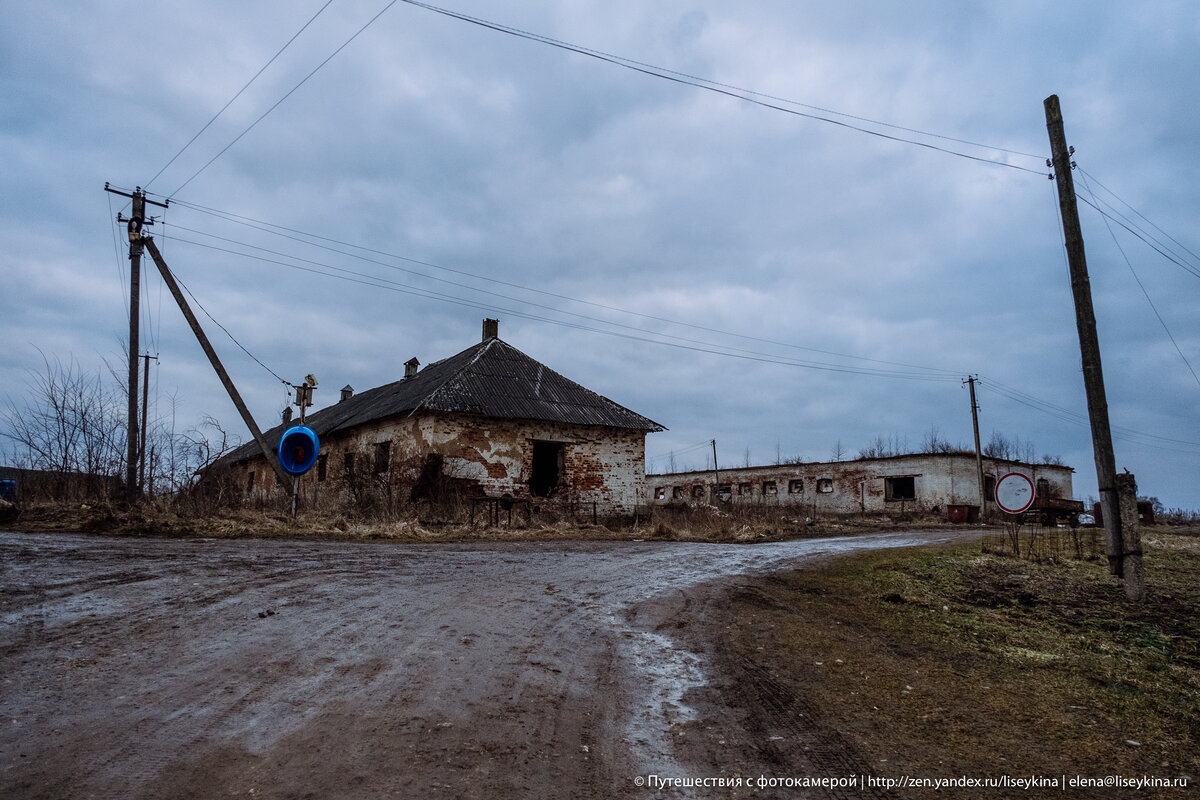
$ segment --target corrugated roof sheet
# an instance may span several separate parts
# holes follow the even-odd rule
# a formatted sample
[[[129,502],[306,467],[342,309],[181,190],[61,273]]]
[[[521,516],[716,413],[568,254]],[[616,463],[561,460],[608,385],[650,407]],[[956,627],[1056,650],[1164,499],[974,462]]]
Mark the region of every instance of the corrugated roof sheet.
[[[306,424],[323,437],[389,417],[414,414],[423,411],[462,413],[502,419],[519,419],[648,431],[666,430],[663,426],[573,382],[500,339],[490,338],[449,358],[429,365],[416,375],[360,393],[306,416]],[[250,441],[221,460],[229,463],[259,454],[256,444]],[[263,434],[272,448],[276,447],[286,427],[281,425]]]

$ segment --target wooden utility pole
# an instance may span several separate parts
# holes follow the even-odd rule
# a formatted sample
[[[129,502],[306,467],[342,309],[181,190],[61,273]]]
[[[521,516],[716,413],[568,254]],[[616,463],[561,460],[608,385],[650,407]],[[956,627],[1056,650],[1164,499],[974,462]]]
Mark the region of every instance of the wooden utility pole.
[[[1128,542],[1123,534],[1115,462],[1101,362],[1099,344],[1083,241],[1071,171],[1074,166],[1070,159],[1074,151],[1066,143],[1062,113],[1057,95],[1052,95],[1043,101],[1052,153],[1052,163],[1057,184],[1082,357],[1082,368],[1092,433],[1097,479],[1101,501],[1110,573],[1124,578],[1126,594],[1130,599],[1141,600],[1144,589],[1142,575],[1142,554],[1136,526],[1132,526]]]
[[[969,386],[974,436],[975,452],[977,467],[978,488],[980,501],[980,522],[986,517],[986,505],[987,501],[979,432],[978,413],[979,408],[976,401],[975,386],[976,376],[969,376],[965,381]]]
[[[275,452],[268,446],[262,433],[222,364],[186,300],[155,243],[150,237],[145,237],[141,240],[150,254],[170,291],[188,322],[246,425],[275,474],[280,488],[285,491],[291,491],[293,482],[292,478],[282,467]]]
[[[124,220],[119,214],[117,220],[126,222],[129,242],[130,278],[130,318],[128,380],[126,487],[126,500],[132,505],[139,498],[138,469],[139,441],[138,416],[138,374],[140,299],[140,265],[143,248],[142,230],[145,225],[153,224],[153,220],[147,220],[145,216],[146,202],[166,209],[167,204],[147,200],[139,187],[131,194],[112,189],[106,182],[105,190],[131,199],[131,216]]]
[[[140,457],[138,487],[140,492],[144,493],[146,489],[145,476],[147,441],[148,401],[149,373],[149,359],[157,360],[157,357],[147,354],[140,356],[144,361],[143,390],[141,425],[139,444],[139,453]]]
[[[711,441],[713,453],[714,489],[713,487],[713,503],[715,506],[719,498],[719,484],[720,486],[719,473],[717,463],[717,452],[715,438]]]

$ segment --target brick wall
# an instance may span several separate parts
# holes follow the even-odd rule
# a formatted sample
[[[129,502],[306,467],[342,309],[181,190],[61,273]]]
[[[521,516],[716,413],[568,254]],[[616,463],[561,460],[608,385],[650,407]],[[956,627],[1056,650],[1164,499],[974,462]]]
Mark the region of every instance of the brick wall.
[[[509,494],[516,498],[565,503],[580,513],[591,513],[593,507],[601,515],[632,513],[637,505],[648,501],[644,468],[645,432],[594,426],[578,426],[547,422],[490,419],[468,415],[432,413],[413,418],[402,418],[359,427],[350,434],[323,438],[317,466],[302,479],[301,491],[306,498],[331,497],[350,499],[354,482],[394,491],[405,499],[430,453],[443,456],[443,474],[470,495],[498,496]],[[534,473],[534,442],[548,443],[541,446],[545,452],[561,453],[561,483],[549,498],[532,498],[530,480]],[[260,457],[233,467],[234,480],[250,494],[262,498],[275,490],[274,474]],[[347,472],[347,454],[352,454],[353,468]],[[380,458],[386,458],[386,469],[379,471]]]

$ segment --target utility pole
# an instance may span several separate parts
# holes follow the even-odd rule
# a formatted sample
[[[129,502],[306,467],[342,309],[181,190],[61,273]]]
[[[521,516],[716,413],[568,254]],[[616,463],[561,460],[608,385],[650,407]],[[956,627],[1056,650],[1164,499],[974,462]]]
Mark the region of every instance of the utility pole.
[[[1141,601],[1144,590],[1142,575],[1142,555],[1136,524],[1125,535],[1123,531],[1114,454],[1101,363],[1099,344],[1083,241],[1071,171],[1074,166],[1070,159],[1074,152],[1066,143],[1062,113],[1057,95],[1052,95],[1043,101],[1053,158],[1047,165],[1053,167],[1057,184],[1081,350],[1082,368],[1091,426],[1098,487],[1101,500],[1110,573],[1124,578],[1127,598]]]
[[[143,237],[142,241],[150,254],[171,293],[184,315],[246,425],[275,474],[280,488],[286,491],[292,489],[293,479],[282,467],[276,454],[267,444],[263,435],[221,362],[187,302],[161,254],[151,237]]]
[[[720,486],[719,473],[717,463],[717,452],[715,439],[713,439],[711,443],[712,444],[713,456],[714,485],[713,492],[713,503],[715,506],[719,498],[719,484]]]
[[[143,392],[140,443],[139,450],[140,454],[139,477],[138,481],[139,491],[144,493],[146,488],[145,479],[148,407],[149,367],[149,359],[159,360],[154,356],[147,354],[141,356],[144,361]]]
[[[147,200],[139,186],[131,194],[112,189],[107,182],[104,190],[132,199],[131,216],[124,220],[119,213],[116,220],[126,222],[129,242],[130,278],[130,323],[128,377],[126,495],[127,503],[136,503],[139,495],[138,472],[139,433],[138,428],[138,404],[137,400],[138,378],[140,296],[140,265],[143,248],[142,228],[153,223],[153,219],[147,220],[144,213],[146,202],[166,209],[167,204]]]
[[[980,442],[978,415],[979,406],[976,401],[975,388],[975,382],[978,376],[969,376],[964,382],[969,384],[974,436],[975,452],[977,467],[978,486],[980,501],[980,522],[986,517],[986,494]]]

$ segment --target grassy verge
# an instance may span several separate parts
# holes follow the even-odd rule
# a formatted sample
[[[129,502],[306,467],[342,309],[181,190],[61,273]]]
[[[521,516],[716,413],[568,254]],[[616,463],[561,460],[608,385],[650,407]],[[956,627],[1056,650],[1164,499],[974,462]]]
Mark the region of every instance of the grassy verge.
[[[1151,527],[1143,531],[1148,599],[1132,606],[1100,561],[1030,562],[982,554],[978,545],[945,549],[876,553],[837,561],[827,569],[777,575],[754,592],[738,594],[734,604],[737,655],[767,670],[824,715],[877,775],[930,777],[985,776],[1154,776],[1168,779],[1200,774],[1200,531],[1165,532]],[[1076,791],[1075,796],[1183,797],[1189,789],[1153,788],[1140,791]],[[949,796],[1049,796],[1062,791],[976,789]],[[896,795],[925,798],[931,790],[922,789]]]

